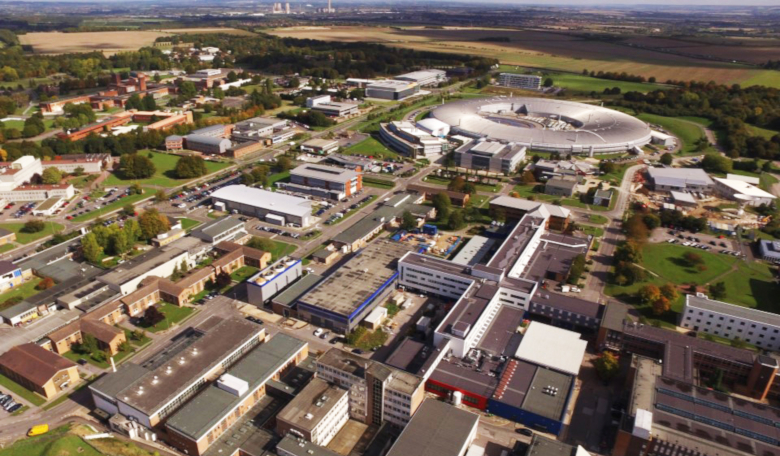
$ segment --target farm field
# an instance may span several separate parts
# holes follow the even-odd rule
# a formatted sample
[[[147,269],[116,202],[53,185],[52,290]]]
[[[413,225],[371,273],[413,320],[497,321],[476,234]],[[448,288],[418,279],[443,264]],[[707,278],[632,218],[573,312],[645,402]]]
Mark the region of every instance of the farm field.
[[[600,41],[584,39],[562,32],[489,29],[483,28],[461,28],[427,29],[420,27],[410,27],[399,29],[383,27],[346,26],[342,27],[304,27],[275,29],[268,32],[279,36],[349,42],[366,41],[419,50],[469,54],[495,58],[506,64],[567,71],[578,73],[582,70],[624,72],[641,75],[647,77],[654,76],[660,81],[679,79],[714,81],[725,84],[739,83],[744,86],[759,84],[780,87],[780,80],[774,72],[737,64],[709,61]],[[487,37],[510,38],[510,43],[479,41]],[[780,58],[780,51],[776,51],[775,58]],[[713,49],[718,46],[707,46]]]
[[[35,54],[58,54],[82,52],[101,51],[106,55],[110,55],[124,51],[133,51],[146,46],[151,46],[158,37],[184,33],[225,33],[237,35],[254,35],[250,32],[231,28],[208,28],[149,30],[119,31],[91,32],[64,33],[58,32],[38,32],[19,35],[20,42],[24,45],[31,45]]]

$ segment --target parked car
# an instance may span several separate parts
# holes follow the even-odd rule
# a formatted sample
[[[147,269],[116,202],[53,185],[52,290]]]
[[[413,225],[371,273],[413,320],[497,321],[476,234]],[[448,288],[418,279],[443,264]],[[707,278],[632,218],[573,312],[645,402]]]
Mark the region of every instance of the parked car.
[[[317,328],[313,333],[314,336],[316,337],[320,337],[323,333],[324,332],[322,328]]]
[[[530,429],[524,428],[519,428],[521,429],[516,429],[516,432],[523,435],[529,436],[533,436],[535,434]]]

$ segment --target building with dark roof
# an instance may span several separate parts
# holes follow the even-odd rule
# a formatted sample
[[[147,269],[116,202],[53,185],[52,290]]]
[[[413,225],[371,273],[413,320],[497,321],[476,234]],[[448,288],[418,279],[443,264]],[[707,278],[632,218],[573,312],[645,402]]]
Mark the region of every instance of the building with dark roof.
[[[766,261],[777,264],[780,263],[780,241],[763,239],[759,241],[759,249],[762,258]]]
[[[224,154],[232,147],[232,143],[229,139],[218,137],[214,137],[195,134],[191,134],[184,137],[185,148],[191,150],[207,154]]]
[[[204,389],[169,418],[165,424],[171,443],[178,448],[190,455],[202,455],[212,443],[225,433],[266,394],[266,383],[272,379],[278,379],[289,369],[304,361],[308,355],[308,343],[282,333],[278,333],[250,351],[232,367],[219,377],[217,381]]]
[[[265,331],[257,325],[240,318],[231,318],[222,321],[208,330],[188,346],[179,351],[173,351],[170,356],[165,356],[144,374],[136,369],[131,376],[138,376],[132,383],[124,376],[110,377],[100,384],[93,384],[90,389],[95,403],[109,414],[119,414],[138,423],[150,430],[171,415],[205,386],[207,382],[217,377],[239,358],[265,339]],[[124,388],[118,388],[114,382],[126,384]]]
[[[33,343],[27,343],[12,348],[0,356],[0,372],[8,378],[29,390],[39,394],[47,399],[50,399],[69,386],[76,384],[80,379],[76,364]]]
[[[389,451],[387,456],[403,456],[414,455],[437,456],[463,456],[476,437],[479,418],[477,414],[458,408],[446,403],[432,399],[424,401]]]
[[[546,437],[541,434],[534,433],[531,442],[523,456],[591,456],[582,446],[574,446]]]
[[[554,178],[547,181],[545,185],[544,193],[548,195],[571,198],[576,191],[578,185],[576,180],[572,180],[561,178]]]

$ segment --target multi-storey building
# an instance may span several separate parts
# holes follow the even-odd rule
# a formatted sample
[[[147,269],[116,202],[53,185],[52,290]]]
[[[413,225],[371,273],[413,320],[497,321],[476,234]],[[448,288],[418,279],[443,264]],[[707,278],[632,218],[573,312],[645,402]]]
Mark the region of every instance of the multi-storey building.
[[[349,391],[349,413],[351,418],[369,425],[380,425],[385,422],[401,427],[406,426],[424,399],[424,381],[420,377],[398,369],[365,359],[340,349],[333,348],[329,350],[317,360],[317,377]]]
[[[337,167],[314,164],[304,164],[290,171],[291,182],[282,185],[283,187],[296,192],[337,200],[354,195],[363,188],[362,181],[362,173]]]
[[[348,390],[342,388],[318,378],[314,378],[293,399],[289,404],[276,415],[276,432],[283,436],[289,433],[320,446],[326,446],[346,423],[349,418]]]
[[[685,304],[679,318],[679,326],[695,331],[735,340],[737,339],[756,346],[762,349],[776,351],[780,350],[780,316],[776,314],[710,299],[705,295],[701,294],[693,295],[688,294]]]
[[[536,75],[532,75],[509,73],[500,73],[498,81],[498,85],[505,87],[522,89],[533,90],[538,90],[541,88],[542,78]]]
[[[526,147],[513,144],[508,144],[492,141],[471,141],[455,150],[455,156],[460,167],[478,170],[483,170],[495,173],[509,174],[515,172],[519,164],[524,160],[526,153]]]

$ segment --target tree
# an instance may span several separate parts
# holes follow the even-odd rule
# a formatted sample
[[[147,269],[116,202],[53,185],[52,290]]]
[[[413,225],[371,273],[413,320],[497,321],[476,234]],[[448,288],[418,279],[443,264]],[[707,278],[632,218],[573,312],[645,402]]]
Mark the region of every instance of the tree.
[[[144,326],[150,327],[155,325],[161,322],[166,318],[164,314],[155,306],[150,306],[145,312],[142,318]]]
[[[684,259],[688,265],[693,266],[703,264],[704,261],[701,255],[697,253],[693,252],[686,252],[683,256]]]
[[[731,341],[730,345],[735,348],[742,349],[743,349],[747,347],[747,343],[743,340],[738,337],[736,337]]]
[[[536,183],[536,178],[534,174],[529,170],[525,171],[524,171],[521,177],[521,181],[523,185],[527,185]]]
[[[156,111],[157,109],[157,105],[153,95],[149,94],[148,94],[143,98],[142,103],[143,109],[147,111]]]
[[[617,375],[619,371],[619,363],[617,357],[610,352],[604,351],[593,363],[599,377],[605,381],[609,381]]]
[[[222,271],[217,275],[216,279],[216,283],[219,288],[223,288],[230,285],[232,281],[231,275],[224,271]]]
[[[97,263],[99,259],[103,252],[103,249],[98,242],[94,233],[88,233],[83,237],[81,241],[82,251],[84,258],[88,261],[92,263]]]
[[[645,214],[642,218],[643,222],[650,231],[661,226],[661,220],[657,215],[653,214]]]
[[[49,167],[44,170],[41,177],[44,184],[50,185],[59,184],[62,179],[62,174],[57,168],[53,167]]]
[[[200,177],[208,173],[208,170],[202,157],[192,155],[194,156],[182,156],[177,162],[175,169],[176,176],[180,179],[187,179]]]
[[[727,293],[726,288],[725,282],[719,281],[709,286],[709,292],[713,299],[721,299],[725,298]]]
[[[660,296],[659,298],[652,303],[653,311],[654,315],[661,315],[666,312],[670,310],[671,307],[670,300],[664,296]]]
[[[161,189],[157,191],[155,195],[155,201],[158,202],[164,202],[167,198],[166,192],[163,190]]]
[[[278,169],[280,172],[284,172],[289,171],[292,167],[292,162],[290,158],[283,156],[279,156],[276,161],[276,165]]]
[[[609,174],[616,171],[617,167],[614,163],[602,161],[599,166],[600,171],[601,171],[605,174]]]
[[[635,242],[631,241],[627,241],[618,245],[617,249],[615,251],[615,259],[618,261],[623,261],[633,263],[639,263],[642,261],[642,257],[641,246]]]
[[[455,231],[462,229],[466,225],[464,217],[462,210],[457,210],[452,212],[449,217],[448,224],[448,229]]]
[[[129,217],[135,215],[135,209],[133,205],[134,204],[126,204],[123,208],[123,214]]]
[[[75,176],[81,176],[85,173],[85,169],[81,166],[79,166],[74,169],[72,174]]]
[[[142,237],[145,239],[151,239],[159,234],[167,232],[170,228],[170,225],[167,218],[159,213],[155,207],[147,210],[140,216],[138,221],[140,228]]]
[[[275,243],[271,239],[263,237],[253,237],[246,245],[249,247],[257,249],[266,252],[273,252],[275,249]]]
[[[45,223],[41,220],[35,219],[29,221],[25,223],[20,232],[29,233],[37,233],[42,232],[45,228]]]
[[[408,210],[403,212],[402,219],[401,228],[408,231],[412,230],[417,228],[418,223],[416,218]]]
[[[38,290],[45,290],[50,288],[54,286],[55,284],[54,280],[53,279],[49,277],[45,277],[37,284],[35,288]]]
[[[553,79],[548,77],[544,81],[543,86],[548,88],[553,86],[554,84],[554,83]]]
[[[138,222],[134,219],[130,219],[125,221],[124,227],[122,228],[126,234],[128,241],[132,245],[136,243],[142,236],[142,233]]]
[[[466,183],[465,179],[461,176],[457,176],[453,179],[452,179],[448,186],[448,190],[456,192],[464,192],[464,190]]]
[[[659,162],[665,165],[671,165],[673,161],[673,155],[669,153],[664,153],[660,158]]]
[[[635,214],[625,222],[624,228],[627,238],[639,244],[645,243],[650,233],[648,228],[643,219],[642,215],[638,214]]]
[[[729,158],[715,154],[708,154],[701,160],[701,165],[704,170],[711,173],[721,173],[723,174],[731,172],[733,168],[733,162]]]
[[[120,157],[119,169],[119,173],[123,179],[144,179],[152,176],[157,172],[156,167],[152,161],[147,157],[134,153],[125,154]]]
[[[111,234],[109,238],[109,250],[112,254],[117,255],[122,255],[130,250],[132,244],[129,240],[125,231],[121,230],[117,230],[117,231]]]
[[[679,293],[675,285],[671,283],[667,283],[660,288],[661,294],[670,301],[674,301],[679,297]]]
[[[638,291],[638,295],[641,301],[645,304],[650,304],[656,301],[662,297],[660,289],[655,285],[649,284],[644,286]]]

